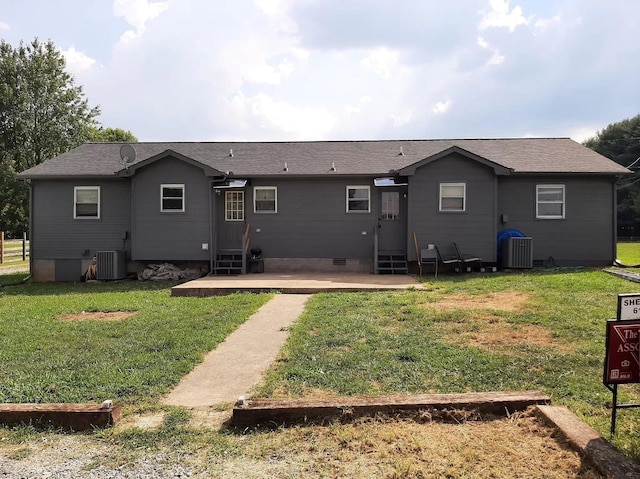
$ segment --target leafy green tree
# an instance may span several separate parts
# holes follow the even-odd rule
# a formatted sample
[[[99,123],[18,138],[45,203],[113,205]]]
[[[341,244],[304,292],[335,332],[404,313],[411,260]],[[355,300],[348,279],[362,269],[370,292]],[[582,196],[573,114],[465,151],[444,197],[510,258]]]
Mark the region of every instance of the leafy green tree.
[[[622,165],[636,171],[640,171],[640,114],[634,117],[610,124],[591,138],[585,141],[584,145]],[[618,235],[623,236],[640,236],[640,178],[635,175],[633,177],[623,178],[618,181],[618,213]]]
[[[134,134],[130,131],[119,128],[115,128],[107,127],[109,128],[90,126],[87,131],[87,136],[86,141],[97,142],[124,142],[133,143],[138,141]]]
[[[88,129],[97,125],[96,118],[100,112],[99,107],[90,107],[81,87],[76,85],[72,76],[66,72],[64,57],[51,41],[43,43],[36,39],[28,44],[21,42],[17,48],[0,39],[0,230],[16,235],[28,228],[28,189],[25,183],[16,179],[16,174],[70,149],[85,141]]]

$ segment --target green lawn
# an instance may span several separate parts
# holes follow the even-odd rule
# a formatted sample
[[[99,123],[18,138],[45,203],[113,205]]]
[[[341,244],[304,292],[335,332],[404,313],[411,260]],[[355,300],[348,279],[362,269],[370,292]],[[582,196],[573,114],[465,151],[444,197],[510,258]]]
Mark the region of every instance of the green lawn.
[[[605,436],[609,435],[611,393],[601,384],[606,320],[616,315],[617,294],[637,291],[637,285],[595,269],[545,269],[515,274],[498,273],[442,276],[436,281],[429,277],[424,291],[315,294],[295,326],[281,356],[269,372],[259,394],[272,397],[284,396],[380,394],[539,389],[551,395],[554,403],[566,405]],[[128,406],[127,410],[158,408],[158,399],[237,326],[269,299],[270,295],[241,294],[210,298],[172,298],[167,284],[124,282],[97,284],[29,284],[0,288],[0,402],[80,402],[113,399]],[[628,455],[640,460],[640,410],[621,410],[615,444]],[[63,321],[62,315],[84,311],[136,311],[134,315],[120,321]],[[159,440],[157,433],[117,432],[105,433],[115,441],[123,441]],[[620,387],[620,402],[640,401],[640,389],[634,385]],[[0,279],[5,284],[19,281],[25,275],[4,275]],[[168,418],[183,417],[179,411],[173,411]]]
[[[171,298],[167,283],[124,282],[97,284],[29,284],[0,288],[0,402],[89,402],[113,399],[124,404],[134,405],[153,404],[225,337],[269,299],[269,295],[239,294],[209,299],[185,298]],[[122,320],[111,322],[102,320],[64,321],[61,316],[83,311],[130,311],[136,314]],[[0,276],[4,284],[17,281],[25,275]]]

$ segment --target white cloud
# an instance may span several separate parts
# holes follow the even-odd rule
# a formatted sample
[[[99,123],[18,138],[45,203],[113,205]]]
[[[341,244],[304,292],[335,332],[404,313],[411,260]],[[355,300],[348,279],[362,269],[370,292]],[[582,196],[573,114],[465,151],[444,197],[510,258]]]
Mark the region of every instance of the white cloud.
[[[281,83],[283,79],[292,74],[295,69],[294,65],[289,59],[284,59],[279,65],[275,66],[268,65],[266,62],[259,63],[249,69],[246,75],[246,79],[251,82],[255,83],[272,84],[276,85]]]
[[[125,43],[139,36],[145,31],[147,22],[157,17],[169,7],[169,1],[159,2],[151,2],[148,0],[114,0],[113,7],[113,12],[115,16],[123,17],[128,24],[134,27],[134,30],[129,30],[124,33],[121,38],[121,42]]]
[[[232,105],[235,113],[249,121],[256,122],[264,128],[275,128],[287,134],[292,139],[299,140],[324,139],[331,130],[335,122],[333,115],[328,111],[322,108],[300,107],[281,101],[276,101],[264,92],[250,97],[245,96],[241,91],[232,100]]]
[[[65,58],[67,68],[72,74],[76,75],[79,73],[90,70],[96,62],[96,60],[90,57],[83,52],[76,50],[73,44],[69,49],[60,51]]]
[[[10,29],[10,27],[8,23],[1,21],[0,22],[0,31],[9,31]]]
[[[395,51],[384,47],[372,50],[361,62],[362,65],[382,78],[386,79],[407,73],[407,69],[401,64],[398,51]]]
[[[482,48],[491,52],[492,54],[488,61],[487,60],[486,65],[498,65],[504,62],[505,58],[505,55],[501,54],[499,50],[491,46],[484,38],[479,36],[477,39],[477,44]]]
[[[596,135],[599,129],[603,128],[602,126],[599,128],[591,126],[584,126],[586,127],[575,128],[569,133],[569,137],[575,141],[581,143],[586,140]]]
[[[530,20],[524,17],[522,8],[518,5],[510,10],[510,0],[489,0],[491,10],[488,12],[484,12],[484,16],[481,20],[478,29],[485,30],[489,28],[508,28],[511,33],[520,25],[527,25]]]
[[[92,104],[101,104],[103,124],[131,129],[141,140],[270,140],[517,136],[531,132],[549,136],[567,136],[574,127],[579,138],[618,119],[634,116],[633,105],[640,105],[640,94],[635,81],[640,75],[640,65],[628,60],[640,54],[632,19],[640,16],[640,7],[628,2],[613,10],[598,0],[566,0],[539,8],[537,2],[472,0],[444,3],[436,21],[429,16],[424,2],[352,2],[347,9],[343,0],[250,0],[223,2],[180,0],[119,1],[118,19],[108,13],[114,2],[106,4],[110,33],[127,21],[129,31],[123,38],[136,38],[126,45],[116,37],[103,36],[101,48],[95,48],[95,38],[73,36],[61,44]],[[625,71],[625,75],[611,75],[611,71]],[[577,132],[584,124],[589,133]],[[32,35],[15,32],[26,39]],[[477,13],[482,6],[489,13]]]
[[[534,30],[536,34],[540,34],[545,32],[548,29],[555,24],[558,24],[562,22],[562,18],[559,14],[551,18],[543,19],[536,20],[534,24]]]
[[[450,99],[445,101],[441,101],[436,103],[432,108],[432,112],[436,115],[440,115],[446,113],[450,108],[452,103]]]

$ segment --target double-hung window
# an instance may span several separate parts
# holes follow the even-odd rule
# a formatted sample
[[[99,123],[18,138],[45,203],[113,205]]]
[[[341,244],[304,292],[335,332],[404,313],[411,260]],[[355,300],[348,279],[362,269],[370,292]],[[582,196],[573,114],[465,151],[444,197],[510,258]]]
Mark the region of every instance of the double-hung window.
[[[440,183],[439,204],[439,212],[462,212],[466,211],[466,183]]]
[[[369,186],[347,186],[346,191],[346,213],[366,213],[370,212],[370,190]]]
[[[185,212],[185,184],[161,184],[161,212]]]
[[[244,221],[244,191],[225,191],[225,221]]]
[[[270,186],[256,186],[254,189],[254,213],[277,213],[277,188]]]
[[[536,185],[536,218],[541,219],[563,219],[565,216],[565,185],[559,184],[554,185],[550,184],[548,185]]]
[[[74,189],[74,219],[100,219],[100,186],[76,186]]]

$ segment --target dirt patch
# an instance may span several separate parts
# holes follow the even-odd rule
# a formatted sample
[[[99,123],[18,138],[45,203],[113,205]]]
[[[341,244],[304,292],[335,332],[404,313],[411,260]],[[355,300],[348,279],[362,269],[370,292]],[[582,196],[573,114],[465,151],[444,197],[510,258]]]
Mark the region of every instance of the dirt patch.
[[[467,345],[488,350],[499,350],[503,352],[508,351],[513,354],[513,346],[535,346],[549,348],[555,352],[565,354],[573,352],[574,348],[569,344],[554,337],[550,331],[539,325],[510,323],[503,318],[493,315],[484,314],[465,318],[458,322],[449,322],[437,323],[440,330],[444,332],[443,339],[450,344],[461,345]]]
[[[471,314],[461,316],[459,320],[438,323],[438,329],[444,333],[443,339],[450,344],[471,346],[489,350],[509,351],[514,354],[512,348],[516,346],[535,346],[549,348],[558,353],[569,353],[574,351],[571,345],[554,338],[551,332],[542,326],[531,324],[521,324],[509,322],[504,318],[489,311],[499,311],[516,312],[521,311],[529,298],[526,293],[518,292],[501,292],[475,296],[458,294],[448,295],[431,303],[425,303],[424,306],[434,308],[438,311],[448,311],[456,309],[471,310]]]
[[[160,428],[164,422],[165,414],[163,413],[157,413],[155,414],[151,414],[133,415],[125,416],[117,426],[118,430],[134,428],[145,430],[156,430]]]
[[[79,313],[65,314],[58,317],[63,321],[71,322],[74,321],[120,321],[136,314],[136,311],[83,311]]]
[[[448,294],[444,297],[440,298],[433,302],[423,303],[427,306],[432,307],[439,311],[455,309],[489,309],[514,312],[515,311],[520,311],[525,303],[529,299],[529,295],[521,292],[510,292],[507,291],[503,292],[491,293],[484,295],[474,295]]]

